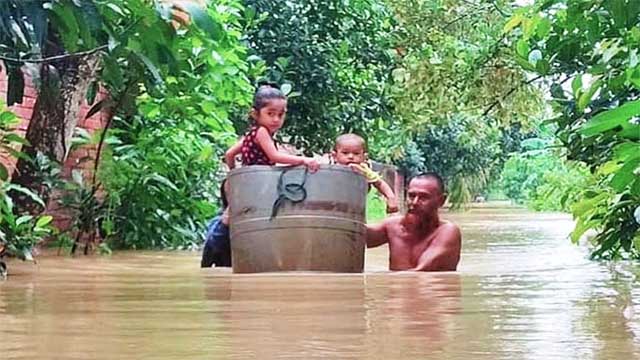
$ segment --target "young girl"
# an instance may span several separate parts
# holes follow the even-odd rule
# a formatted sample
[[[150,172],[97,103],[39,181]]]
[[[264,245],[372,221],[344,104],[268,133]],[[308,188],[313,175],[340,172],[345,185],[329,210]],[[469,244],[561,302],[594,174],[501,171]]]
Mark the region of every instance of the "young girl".
[[[274,134],[283,126],[286,113],[287,100],[285,95],[278,88],[263,85],[259,87],[254,96],[252,108],[250,114],[253,123],[245,135],[225,153],[225,161],[230,169],[235,168],[235,158],[237,154],[242,153],[242,165],[275,165],[275,163],[307,166],[311,172],[317,171],[319,167],[318,162],[312,158],[291,155],[278,151],[273,138]]]

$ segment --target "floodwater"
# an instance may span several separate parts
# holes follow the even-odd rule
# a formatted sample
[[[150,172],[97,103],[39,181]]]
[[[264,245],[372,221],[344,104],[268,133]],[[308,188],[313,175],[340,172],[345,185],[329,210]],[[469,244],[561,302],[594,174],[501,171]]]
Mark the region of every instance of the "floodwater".
[[[640,358],[640,291],[637,285],[640,268],[630,264],[604,264],[587,260],[586,251],[565,239],[573,224],[567,215],[533,213],[515,209],[476,209],[469,212],[444,215],[463,227],[463,254],[458,273],[387,273],[387,249],[382,247],[367,252],[366,274],[282,274],[232,275],[228,269],[199,269],[198,253],[152,252],[118,253],[110,257],[41,257],[38,265],[11,261],[9,279],[0,283],[0,359],[310,359],[627,359]]]

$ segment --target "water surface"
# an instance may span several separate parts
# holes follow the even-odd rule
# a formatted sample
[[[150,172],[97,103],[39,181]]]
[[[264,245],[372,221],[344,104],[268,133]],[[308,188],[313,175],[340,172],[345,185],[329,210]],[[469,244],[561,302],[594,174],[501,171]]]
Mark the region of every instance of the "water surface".
[[[367,253],[365,274],[284,274],[232,275],[228,269],[199,269],[198,253],[152,252],[118,253],[110,257],[41,257],[38,265],[11,261],[9,280],[0,283],[0,359],[306,359],[311,358],[386,359],[640,359],[640,321],[634,310],[639,307],[638,266],[627,264],[608,265],[587,260],[585,250],[572,245],[566,238],[573,224],[567,215],[533,213],[516,209],[476,209],[469,212],[444,215],[463,227],[463,253],[458,273],[387,273],[387,249],[383,246]]]

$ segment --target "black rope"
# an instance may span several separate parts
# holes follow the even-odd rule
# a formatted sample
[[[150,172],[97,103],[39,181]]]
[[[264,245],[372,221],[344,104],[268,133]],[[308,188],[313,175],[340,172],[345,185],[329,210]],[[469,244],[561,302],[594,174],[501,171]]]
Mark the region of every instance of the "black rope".
[[[305,186],[308,173],[308,169],[305,167],[303,172],[302,181],[299,183],[290,182],[285,184],[284,181],[285,174],[295,167],[289,167],[282,171],[279,177],[277,188],[278,196],[273,205],[270,221],[276,217],[280,207],[283,205],[285,200],[289,200],[293,203],[303,202],[307,196],[307,192],[304,186]]]

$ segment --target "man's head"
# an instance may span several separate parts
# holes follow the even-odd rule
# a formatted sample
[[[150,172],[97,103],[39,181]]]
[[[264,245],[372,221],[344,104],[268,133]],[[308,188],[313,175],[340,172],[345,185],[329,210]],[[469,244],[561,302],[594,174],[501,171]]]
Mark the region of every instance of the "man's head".
[[[337,164],[346,165],[354,163],[359,164],[365,161],[367,157],[365,140],[361,137],[355,134],[350,133],[348,134],[344,134],[337,137],[332,155]]]
[[[432,172],[418,174],[410,179],[407,191],[407,210],[408,214],[412,214],[421,217],[434,215],[441,206],[444,205],[446,198],[446,192],[443,179],[436,173]]]

